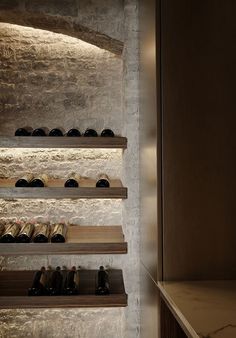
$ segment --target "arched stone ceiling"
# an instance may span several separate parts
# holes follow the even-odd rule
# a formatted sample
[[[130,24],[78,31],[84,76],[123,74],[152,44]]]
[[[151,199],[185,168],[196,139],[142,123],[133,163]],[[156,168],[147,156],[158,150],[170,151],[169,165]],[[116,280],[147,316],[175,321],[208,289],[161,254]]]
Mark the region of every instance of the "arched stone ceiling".
[[[25,11],[15,10],[0,10],[0,22],[10,23],[13,24],[47,30],[57,33],[65,34],[66,35],[77,38],[118,55],[121,55],[123,50],[123,42],[120,41],[98,32],[90,29],[82,25],[77,22],[73,21],[71,17],[49,15],[42,13],[34,13]]]

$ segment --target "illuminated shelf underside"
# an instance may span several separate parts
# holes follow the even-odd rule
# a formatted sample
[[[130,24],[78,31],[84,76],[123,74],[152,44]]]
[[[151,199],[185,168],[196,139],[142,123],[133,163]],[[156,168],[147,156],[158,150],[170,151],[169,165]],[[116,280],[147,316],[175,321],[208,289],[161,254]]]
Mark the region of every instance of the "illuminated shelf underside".
[[[8,243],[10,244],[0,243],[0,255],[8,256],[13,255],[37,255],[70,254],[127,254],[127,244],[124,240],[123,230],[121,226],[80,226],[74,225],[68,227],[67,239],[66,243]]]
[[[30,297],[27,295],[28,289],[31,287],[33,278],[35,271],[0,271],[0,309],[15,308],[67,308],[90,307],[123,307],[127,306],[127,295],[125,291],[122,270],[110,270],[109,274],[110,294],[105,296],[95,296],[95,290],[97,271],[95,270],[81,270],[80,274],[79,295],[73,296],[46,296]]]
[[[43,137],[16,137],[0,137],[0,148],[109,148],[116,148],[127,149],[127,138],[123,137],[47,137],[49,136]]]
[[[123,187],[120,180],[110,180],[110,188],[96,188],[96,181],[91,179],[81,179],[79,188],[64,188],[64,184],[65,180],[60,179],[54,180],[49,180],[48,187],[40,188],[16,188],[15,185],[16,179],[0,179],[0,198],[5,199],[127,199],[127,188]]]

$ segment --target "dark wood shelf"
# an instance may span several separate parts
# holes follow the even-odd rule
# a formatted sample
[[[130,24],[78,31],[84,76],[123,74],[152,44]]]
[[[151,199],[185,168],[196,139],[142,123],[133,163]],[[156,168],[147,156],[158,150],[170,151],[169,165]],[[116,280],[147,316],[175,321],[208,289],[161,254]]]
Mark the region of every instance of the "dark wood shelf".
[[[123,137],[62,137],[15,137],[17,136],[8,137],[0,136],[0,148],[116,148],[127,149],[127,138]]]
[[[0,309],[17,308],[68,308],[91,307],[123,307],[127,306],[127,295],[125,292],[122,270],[109,270],[110,294],[105,296],[99,296],[95,295],[95,290],[97,271],[95,270],[81,270],[80,274],[79,295],[73,296],[40,296],[36,297],[28,296],[28,288],[31,287],[33,278],[35,271],[0,271]]]
[[[0,255],[8,256],[13,255],[38,255],[71,254],[127,254],[127,244],[124,240],[123,230],[121,226],[79,226],[75,225],[68,227],[67,239],[66,243],[8,243],[10,244],[0,243]]]
[[[64,184],[65,180],[58,179],[56,180],[49,180],[48,187],[40,188],[15,188],[16,177],[15,179],[0,179],[0,198],[7,199],[127,199],[127,188],[123,187],[120,180],[111,180],[110,184],[110,188],[96,188],[96,181],[91,179],[84,179],[80,181],[80,188],[64,188]]]

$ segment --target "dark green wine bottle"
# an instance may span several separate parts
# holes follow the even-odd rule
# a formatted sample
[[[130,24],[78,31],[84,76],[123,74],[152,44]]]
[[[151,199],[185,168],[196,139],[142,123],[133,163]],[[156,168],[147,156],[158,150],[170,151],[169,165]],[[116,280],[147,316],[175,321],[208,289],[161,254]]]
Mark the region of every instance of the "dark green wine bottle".
[[[30,183],[30,187],[46,187],[48,184],[48,176],[45,174],[40,174],[42,175],[35,176],[31,182]]]
[[[80,137],[81,135],[80,131],[77,129],[73,128],[69,130],[66,135],[69,137]]]
[[[49,136],[54,137],[62,137],[64,134],[65,133],[61,130],[63,129],[55,128],[53,129],[49,132]]]
[[[34,225],[31,223],[25,223],[21,228],[17,236],[16,237],[16,242],[21,243],[29,243],[31,241],[31,237],[33,233],[34,229]]]
[[[63,277],[61,272],[61,268],[58,266],[54,272],[52,273],[51,277],[49,290],[49,294],[53,296],[54,295],[60,295],[62,293],[62,289]]]
[[[40,223],[38,223],[34,225],[33,242],[38,243],[47,243],[49,239],[49,237],[50,229],[48,224]]]
[[[35,273],[33,281],[32,286],[28,291],[28,295],[31,296],[42,296],[47,294],[46,283],[47,279],[46,275],[46,271],[45,267],[41,267],[41,269]]]
[[[74,188],[79,187],[79,184],[81,177],[79,174],[71,174],[66,181],[64,185],[66,187],[70,188]]]
[[[30,136],[32,133],[33,129],[30,127],[26,127],[22,128],[18,128],[15,132],[15,136]]]
[[[109,177],[105,174],[101,174],[101,176],[100,174],[96,183],[96,187],[101,188],[109,188],[110,186],[110,182]]]
[[[97,282],[96,295],[108,295],[110,293],[109,289],[109,280],[107,270],[106,272],[103,266],[100,266],[99,271],[98,270]]]
[[[57,223],[52,226],[51,234],[50,235],[52,244],[53,243],[64,243],[66,240],[67,227],[66,224],[62,223]]]
[[[110,129],[105,129],[101,132],[101,136],[104,137],[114,137],[114,132]]]
[[[29,187],[33,179],[33,174],[27,174],[25,175],[16,181],[15,186],[16,187]]]
[[[1,242],[4,243],[14,243],[16,241],[16,237],[18,234],[20,229],[20,225],[17,223],[13,223],[9,222],[11,223],[6,224],[5,229],[1,237]]]
[[[98,136],[97,132],[93,129],[87,129],[84,134],[85,137],[97,137]]]
[[[48,135],[48,129],[46,128],[37,128],[33,130],[32,135],[32,136],[43,137]]]
[[[66,284],[65,293],[68,295],[74,295],[78,294],[78,282],[79,284],[78,278],[78,274],[74,265],[68,273],[67,272]]]

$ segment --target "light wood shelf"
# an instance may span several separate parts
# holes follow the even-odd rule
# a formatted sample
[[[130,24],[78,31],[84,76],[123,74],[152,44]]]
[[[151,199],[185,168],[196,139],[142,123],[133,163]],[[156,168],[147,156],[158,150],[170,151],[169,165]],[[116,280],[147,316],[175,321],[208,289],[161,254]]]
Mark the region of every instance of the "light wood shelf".
[[[15,188],[16,177],[15,179],[0,179],[0,198],[5,199],[127,199],[127,188],[123,187],[123,186],[120,180],[110,180],[110,188],[96,188],[96,181],[91,179],[81,179],[79,188],[65,188],[64,185],[65,180],[60,179],[54,180],[49,180],[48,186],[43,188]]]
[[[0,271],[0,309],[23,308],[68,308],[91,307],[123,307],[127,306],[127,295],[125,292],[122,270],[110,270],[109,272],[110,294],[105,296],[99,296],[95,295],[95,290],[97,270],[80,270],[80,275],[79,294],[75,296],[28,296],[28,289],[31,287],[35,271]]]
[[[18,137],[14,136],[10,137],[0,136],[0,148],[109,148],[116,148],[127,149],[127,137],[82,137],[84,136],[78,137],[47,137],[49,136],[43,137],[34,137],[30,136],[26,137]]]
[[[124,241],[124,235],[121,226],[84,226],[72,225],[68,227],[67,240],[65,243],[0,243],[0,255],[8,256],[15,255],[43,255],[66,254],[127,254],[127,242]]]

